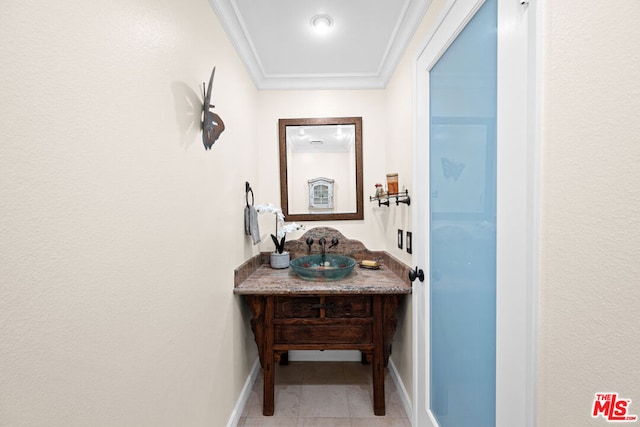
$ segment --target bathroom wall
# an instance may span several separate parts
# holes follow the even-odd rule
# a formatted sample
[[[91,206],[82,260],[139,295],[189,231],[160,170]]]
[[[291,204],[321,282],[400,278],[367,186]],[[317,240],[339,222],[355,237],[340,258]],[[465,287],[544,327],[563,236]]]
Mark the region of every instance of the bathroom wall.
[[[3,139],[0,148],[0,362],[0,426],[225,426],[257,354],[242,302],[232,295],[233,269],[256,251],[243,233],[244,182],[258,183],[257,128],[257,92],[207,1],[187,0],[176,2],[141,0],[39,2],[7,0],[0,3],[0,127]],[[217,65],[212,99],[227,128],[210,151],[204,151],[199,130],[203,81],[208,81],[213,65]]]
[[[279,184],[278,118],[363,116],[364,221],[305,222],[307,228],[321,225],[335,227],[348,237],[360,240],[371,249],[386,250],[406,264],[412,265],[412,255],[397,247],[397,230],[401,229],[406,242],[406,231],[412,231],[412,207],[404,205],[385,207],[369,202],[368,197],[374,194],[376,182],[385,184],[387,173],[395,172],[399,173],[399,187],[408,189],[412,195],[412,160],[413,140],[412,67],[417,51],[442,7],[443,1],[432,1],[433,9],[426,14],[385,90],[267,91],[259,92],[259,184],[260,194],[255,203],[280,203]],[[410,398],[413,385],[412,308],[411,297],[404,298],[399,311],[399,326],[394,338],[392,359]],[[274,250],[269,235],[274,228],[272,218],[260,215],[260,228],[263,242],[259,246],[262,251]],[[303,234],[303,230],[291,234],[289,238],[294,239]]]
[[[600,2],[586,9],[581,1],[571,0],[537,5],[543,12],[538,22],[541,42],[539,103],[542,114],[541,130],[540,211],[531,213],[540,216],[539,254],[540,258],[537,353],[536,416],[538,426],[573,425],[603,425],[604,419],[591,419],[594,393],[606,391],[619,392],[621,398],[632,399],[630,414],[639,415],[640,377],[636,356],[640,351],[638,338],[640,291],[636,282],[640,276],[638,239],[640,228],[637,213],[640,209],[640,184],[637,166],[640,160],[640,123],[635,115],[640,109],[640,87],[637,83],[637,71],[640,67],[637,45],[640,35],[636,17],[640,15],[640,2],[628,0],[615,4]],[[411,190],[412,63],[431,25],[442,9],[444,0],[434,0],[384,93],[384,162],[380,162],[380,152],[365,162],[365,187],[383,179],[382,171],[400,173],[400,184]],[[410,229],[412,223],[411,210],[377,210],[370,206],[365,218],[372,217],[373,223],[351,224],[354,233],[370,228],[381,232],[384,248],[405,262],[411,262],[411,258],[395,247],[396,228]],[[339,96],[332,92],[295,93],[273,93],[279,103],[285,104],[260,131],[262,153],[265,131],[272,134],[266,144],[275,144],[277,116],[308,110],[311,117],[318,111],[311,107]],[[411,306],[409,302],[404,304],[392,357],[407,389],[411,394]],[[266,160],[261,163],[261,178],[268,179],[277,174],[277,164]],[[269,159],[278,158],[274,147],[269,145]],[[368,164],[372,160],[376,168],[372,177]],[[265,112],[265,99],[261,98],[261,115]]]
[[[632,399],[629,415],[639,415],[640,373],[636,356],[640,351],[637,329],[639,324],[640,289],[637,285],[640,269],[637,261],[640,257],[640,223],[636,214],[640,209],[640,176],[636,170],[640,159],[640,122],[636,116],[640,108],[640,86],[636,83],[640,62],[636,47],[640,32],[636,22],[640,12],[640,2],[628,0],[615,4],[600,2],[586,9],[581,1],[571,1],[537,4],[542,13],[538,21],[541,43],[539,100],[542,113],[540,136],[542,142],[540,211],[540,233],[539,242],[540,256],[537,355],[536,416],[538,426],[573,425],[605,425],[603,418],[591,418],[594,394],[603,391],[618,392],[621,398]],[[387,129],[386,169],[398,169],[402,186],[406,160],[411,154],[411,66],[432,22],[442,8],[444,1],[434,0],[386,89]],[[396,338],[393,357],[403,379],[411,378],[410,354],[399,343],[410,344],[410,340]],[[410,228],[412,217],[410,212],[407,217],[397,214],[387,228]],[[395,247],[395,235],[388,233],[386,250],[401,258]],[[411,305],[407,304],[409,323],[406,316],[398,329],[405,335],[410,328]]]
[[[419,49],[424,43],[426,37],[443,6],[444,0],[434,0],[417,29],[386,88],[385,97],[387,123],[385,152],[386,168],[389,172],[399,172],[399,188],[406,187],[414,200],[422,196],[413,192],[413,134],[414,130],[413,67]],[[394,339],[392,359],[404,383],[407,393],[411,396],[413,392],[413,345],[412,341],[413,327],[413,307],[411,298],[405,298],[400,310],[398,333]],[[406,231],[413,231],[413,216],[411,207],[402,206],[390,206],[385,236],[386,250],[409,265],[415,265],[411,254],[406,253],[406,247],[399,249],[397,245],[397,228],[404,231],[404,245],[406,245]]]
[[[640,162],[640,122],[636,114],[640,109],[640,85],[636,82],[640,59],[638,53],[640,1],[628,0],[616,3],[596,2],[585,8],[583,1],[570,0],[561,2],[539,2],[540,82],[537,95],[542,115],[540,124],[541,156],[539,212],[530,212],[540,216],[539,254],[540,258],[537,345],[536,426],[606,425],[604,418],[591,418],[595,392],[617,392],[621,398],[631,399],[629,415],[640,415],[640,371],[637,359],[640,349],[638,336],[640,293],[637,280],[640,275],[640,222],[637,214],[640,210],[640,176],[637,166]],[[389,115],[388,133],[397,134],[410,125],[402,112],[411,96],[406,61],[411,60],[428,29],[429,22],[442,6],[443,0],[433,2],[387,89],[387,103],[398,113],[395,118]],[[399,158],[407,147],[393,146],[392,153]]]
[[[259,102],[258,136],[259,166],[259,190],[256,194],[256,203],[272,203],[280,207],[280,186],[278,139],[278,118],[340,117],[362,116],[363,153],[364,220],[350,221],[304,222],[307,229],[317,226],[329,226],[340,230],[344,236],[362,241],[370,250],[384,250],[386,242],[384,232],[388,218],[388,211],[379,209],[376,204],[369,202],[369,196],[375,193],[375,183],[384,179],[385,171],[386,117],[385,94],[384,90],[310,90],[308,91],[260,91],[258,96]],[[260,245],[261,251],[272,251],[274,246],[268,234],[274,233],[274,220],[269,216],[260,214],[260,229],[263,241]],[[303,235],[304,229],[290,235],[287,239],[295,239]],[[330,175],[332,165],[328,163],[327,168]]]
[[[0,426],[167,425],[225,425],[256,355],[243,304],[231,295],[234,267],[270,243],[253,247],[243,234],[244,181],[253,183],[257,201],[278,204],[277,118],[363,115],[365,200],[388,171],[400,173],[400,185],[411,189],[411,60],[444,0],[434,1],[385,91],[256,91],[207,2],[188,0],[174,4],[144,0],[91,3],[69,0],[60,4],[9,0],[0,4],[0,127],[4,139],[0,147],[0,258]],[[640,202],[637,165],[640,161],[637,82],[640,3],[634,0],[595,3],[588,8],[576,0],[544,5],[543,25],[541,219],[537,410],[538,425],[602,425],[603,420],[589,417],[594,393],[613,390],[632,400],[631,413],[637,415],[640,378],[637,360],[640,293],[637,287],[640,225],[637,218]],[[409,264],[412,257],[396,248],[396,229],[411,230],[411,209],[379,207],[366,201],[365,220],[327,223],[374,249],[385,249]],[[198,130],[202,81],[208,80],[212,65],[217,65],[213,102],[228,127],[210,152],[204,152]],[[405,303],[392,357],[411,394],[411,302]],[[267,238],[272,221],[261,218],[261,230]]]
[[[600,392],[618,392],[620,398],[631,399],[629,415],[640,415],[640,340],[638,334],[640,322],[640,288],[637,281],[640,276],[640,219],[640,174],[637,167],[640,162],[640,86],[638,82],[640,28],[637,24],[640,13],[640,2],[633,0],[614,2],[592,2],[587,8],[581,1],[570,0],[559,2],[545,2],[544,14],[542,81],[543,117],[542,140],[541,253],[539,328],[538,425],[606,425],[605,419],[591,419],[594,394]]]
[[[387,172],[399,172],[400,186],[411,189],[411,144],[411,99],[410,90],[404,86],[400,90],[389,90],[318,91],[260,91],[259,96],[259,108],[260,196],[257,200],[279,204],[278,118],[363,116],[363,153],[364,221],[305,222],[306,227],[327,226],[337,228],[347,237],[360,240],[371,250],[386,250],[407,264],[411,264],[411,255],[397,248],[397,229],[410,230],[411,207],[405,205],[386,207],[369,202],[369,196],[374,195],[376,183],[385,183]],[[398,330],[394,338],[392,359],[410,396],[412,391],[412,332],[411,298],[406,296],[400,309]],[[273,220],[260,217],[262,239],[261,250],[269,251],[274,249],[268,234],[273,232]],[[409,79],[406,83],[410,85],[410,66],[405,64],[398,79]],[[304,230],[292,234],[290,238],[298,238]]]

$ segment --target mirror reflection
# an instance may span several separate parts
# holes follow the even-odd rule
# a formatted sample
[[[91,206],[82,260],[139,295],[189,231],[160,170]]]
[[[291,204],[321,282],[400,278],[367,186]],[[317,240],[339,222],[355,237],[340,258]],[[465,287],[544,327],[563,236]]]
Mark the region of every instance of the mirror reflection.
[[[362,219],[362,144],[361,117],[351,118],[294,119],[283,119],[279,120],[280,142],[281,202],[287,220],[297,221],[314,220]]]

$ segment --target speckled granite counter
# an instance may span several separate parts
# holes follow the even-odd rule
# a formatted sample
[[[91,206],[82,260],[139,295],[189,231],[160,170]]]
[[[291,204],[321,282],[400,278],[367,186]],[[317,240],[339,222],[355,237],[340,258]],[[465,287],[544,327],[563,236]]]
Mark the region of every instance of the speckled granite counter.
[[[344,279],[336,282],[319,282],[307,281],[300,278],[289,268],[283,269],[272,269],[269,265],[269,253],[258,254],[245,262],[235,270],[234,293],[240,295],[278,295],[295,294],[299,295],[324,294],[411,294],[411,283],[408,279],[409,267],[385,252],[368,251],[360,241],[347,239],[335,229],[326,227],[319,227],[308,231],[305,235],[296,241],[286,242],[285,249],[290,250],[292,258],[307,255],[309,250],[308,246],[304,242],[307,237],[317,238],[324,236],[330,241],[333,237],[338,237],[341,243],[329,253],[345,255],[360,261],[365,259],[378,260],[381,266],[378,270],[367,269],[356,265],[352,273]]]
[[[343,280],[331,282],[323,282],[307,281],[300,278],[289,268],[285,269],[272,269],[268,264],[261,264],[244,280],[234,288],[234,293],[240,295],[285,295],[289,294],[304,295],[349,294],[406,294],[411,293],[411,286],[398,276],[381,260],[381,268],[377,270],[364,269],[356,265],[352,273]]]

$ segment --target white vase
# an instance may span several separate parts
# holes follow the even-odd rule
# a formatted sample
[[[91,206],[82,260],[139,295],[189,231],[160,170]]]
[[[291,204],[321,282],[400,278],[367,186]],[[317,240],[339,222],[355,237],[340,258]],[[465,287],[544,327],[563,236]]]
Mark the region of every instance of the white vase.
[[[281,253],[272,252],[270,258],[270,264],[272,268],[277,269],[289,268],[290,258],[290,253],[285,251]]]

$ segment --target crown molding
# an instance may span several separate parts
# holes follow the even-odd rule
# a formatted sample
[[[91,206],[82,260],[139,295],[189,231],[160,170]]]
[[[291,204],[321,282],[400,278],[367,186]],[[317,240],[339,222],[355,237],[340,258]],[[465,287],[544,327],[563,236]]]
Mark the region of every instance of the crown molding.
[[[233,0],[209,0],[210,5],[216,14],[222,26],[258,90],[302,90],[325,89],[384,89],[392,76],[432,0],[408,0],[397,23],[377,72],[359,74],[303,75],[268,75],[264,72],[254,48],[247,36],[244,29]]]

